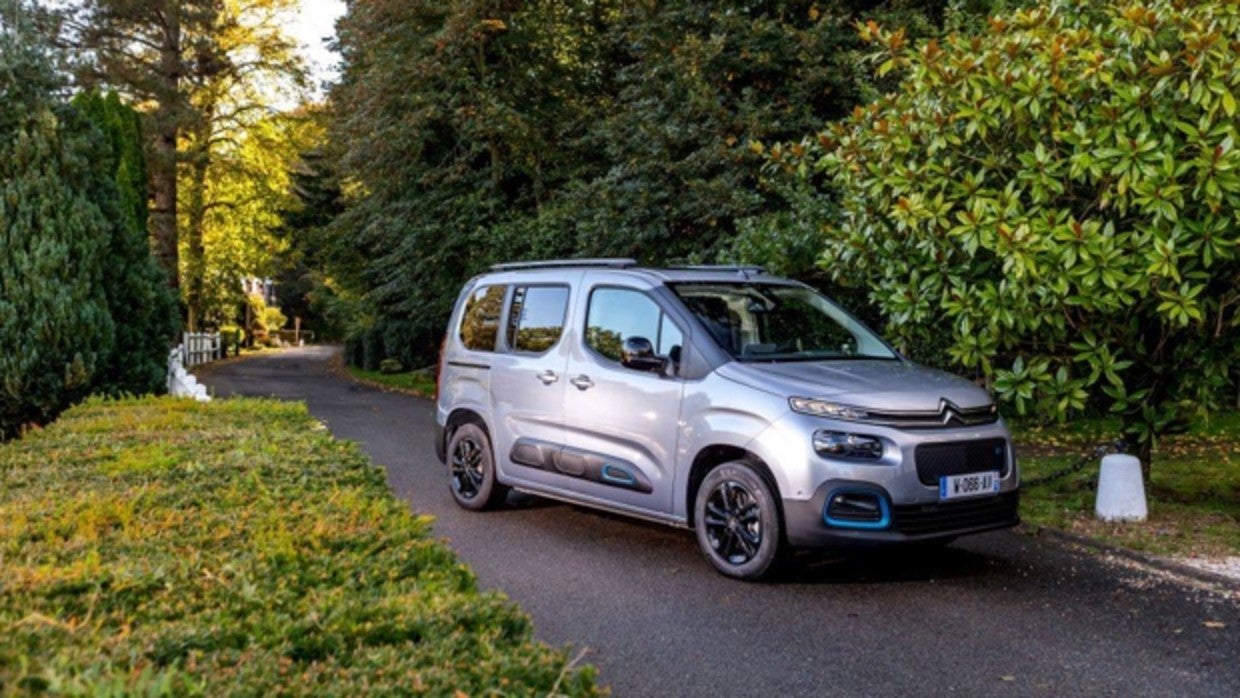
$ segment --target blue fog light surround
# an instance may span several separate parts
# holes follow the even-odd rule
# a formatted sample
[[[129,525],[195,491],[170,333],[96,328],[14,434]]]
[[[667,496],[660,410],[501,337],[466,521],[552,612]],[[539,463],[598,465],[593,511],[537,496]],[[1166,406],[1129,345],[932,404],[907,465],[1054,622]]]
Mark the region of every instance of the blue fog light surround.
[[[632,485],[636,483],[636,479],[632,474],[625,469],[611,464],[605,464],[601,472],[601,476],[604,481],[622,485]]]
[[[860,530],[876,530],[888,528],[891,522],[890,506],[885,495],[878,491],[859,487],[836,488],[828,493],[824,503],[823,514],[824,522],[829,526],[840,528]],[[830,515],[831,505],[834,498],[846,494],[860,494],[872,497],[878,503],[880,518],[876,521],[857,521],[837,519]]]

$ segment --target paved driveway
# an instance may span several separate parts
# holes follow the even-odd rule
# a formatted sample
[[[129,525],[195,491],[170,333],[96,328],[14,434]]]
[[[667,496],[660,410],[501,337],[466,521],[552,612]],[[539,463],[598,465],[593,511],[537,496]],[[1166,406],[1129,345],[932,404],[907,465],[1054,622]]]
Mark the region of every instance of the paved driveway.
[[[219,394],[257,395],[304,401],[337,437],[356,441],[387,470],[389,485],[417,511],[436,516],[436,531],[475,569],[483,586],[503,590],[532,615],[539,639],[582,651],[617,696],[810,696],[997,695],[1240,696],[1240,599],[1234,593],[1191,586],[1163,575],[1106,561],[1055,542],[1014,532],[974,536],[932,553],[887,552],[848,557],[822,555],[800,560],[785,580],[769,584],[736,583],[713,572],[689,532],[637,522],[529,497],[513,496],[507,509],[477,515],[455,507],[432,446],[433,406],[428,401],[366,388],[335,377],[328,369],[332,348],[309,347],[220,365],[203,380]]]

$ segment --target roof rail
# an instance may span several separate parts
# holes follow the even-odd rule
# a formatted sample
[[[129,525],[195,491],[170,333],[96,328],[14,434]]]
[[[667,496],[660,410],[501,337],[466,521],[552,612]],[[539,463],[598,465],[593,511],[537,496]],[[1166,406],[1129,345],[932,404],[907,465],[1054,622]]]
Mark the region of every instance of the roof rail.
[[[738,272],[748,274],[763,274],[768,273],[766,269],[759,265],[673,265],[665,268],[672,270],[703,271]]]
[[[493,272],[527,269],[576,267],[628,268],[637,266],[637,261],[630,258],[589,258],[587,259],[569,259],[534,261],[513,262],[494,264],[490,267]]]

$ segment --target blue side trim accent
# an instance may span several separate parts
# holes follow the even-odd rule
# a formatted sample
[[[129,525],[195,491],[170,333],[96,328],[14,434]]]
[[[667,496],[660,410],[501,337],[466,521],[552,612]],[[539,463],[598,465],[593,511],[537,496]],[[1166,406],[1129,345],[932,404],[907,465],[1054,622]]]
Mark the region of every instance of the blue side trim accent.
[[[605,464],[601,471],[601,477],[604,481],[616,484],[630,486],[636,484],[636,479],[632,474],[622,467],[611,464]]]
[[[883,492],[868,488],[851,486],[853,487],[841,487],[831,490],[826,496],[823,506],[823,520],[829,526],[838,528],[862,530],[876,530],[889,528],[891,521],[890,505],[886,496]],[[834,519],[829,514],[831,501],[836,495],[842,493],[848,493],[867,494],[875,497],[879,505],[880,520],[872,522],[864,522]]]

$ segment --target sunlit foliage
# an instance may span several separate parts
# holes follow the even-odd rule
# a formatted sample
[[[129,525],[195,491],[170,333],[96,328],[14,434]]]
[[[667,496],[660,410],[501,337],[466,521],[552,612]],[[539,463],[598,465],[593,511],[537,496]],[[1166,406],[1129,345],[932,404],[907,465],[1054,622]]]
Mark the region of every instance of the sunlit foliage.
[[[1240,6],[1233,2],[1120,1],[1099,3],[1058,0],[1024,11],[994,17],[982,33],[913,43],[901,29],[862,24],[858,31],[879,50],[872,62],[878,72],[902,75],[899,89],[811,138],[772,154],[772,169],[814,178],[839,208],[833,216],[811,208],[800,212],[827,225],[820,265],[836,281],[864,289],[889,319],[888,331],[913,354],[943,346],[937,358],[982,376],[1018,410],[1062,419],[1097,402],[1121,414],[1147,460],[1152,439],[1233,395],[1240,352],[1240,256],[1236,206],[1240,203],[1237,96],[1240,86]]]

